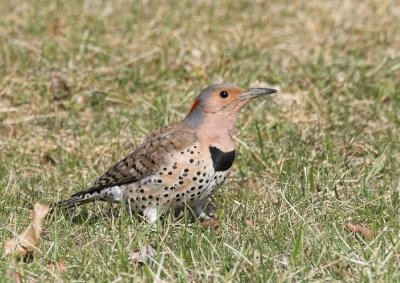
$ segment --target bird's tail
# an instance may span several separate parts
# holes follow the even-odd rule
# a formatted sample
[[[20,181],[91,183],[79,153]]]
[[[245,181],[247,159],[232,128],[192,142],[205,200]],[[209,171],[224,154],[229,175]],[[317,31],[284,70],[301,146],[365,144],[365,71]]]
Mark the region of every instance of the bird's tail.
[[[103,188],[91,188],[87,190],[79,192],[73,195],[69,198],[52,204],[52,208],[58,207],[67,208],[80,205],[98,200],[110,202],[120,202],[122,195],[122,190],[118,185],[113,187]]]
[[[96,189],[91,189],[79,192],[73,195],[69,198],[68,199],[53,203],[51,208],[59,207],[64,208],[68,208],[81,205],[87,203],[92,202],[97,200],[101,200],[101,189],[95,188]]]

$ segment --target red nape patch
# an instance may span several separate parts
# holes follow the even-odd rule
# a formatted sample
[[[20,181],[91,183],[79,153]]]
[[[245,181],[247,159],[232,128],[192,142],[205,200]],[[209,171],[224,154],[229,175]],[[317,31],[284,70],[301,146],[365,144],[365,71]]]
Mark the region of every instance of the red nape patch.
[[[201,101],[201,99],[200,101],[199,99],[195,101],[191,108],[189,113],[190,113],[196,109],[199,105]]]

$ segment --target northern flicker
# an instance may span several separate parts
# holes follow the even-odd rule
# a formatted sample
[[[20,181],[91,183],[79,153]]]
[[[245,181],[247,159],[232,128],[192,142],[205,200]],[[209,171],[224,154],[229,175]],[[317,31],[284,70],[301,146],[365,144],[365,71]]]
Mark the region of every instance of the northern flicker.
[[[136,149],[109,169],[87,190],[76,193],[70,198],[55,204],[68,207],[98,200],[110,202],[123,202],[128,209],[135,213],[139,213],[150,222],[156,221],[159,215],[171,207],[180,208],[187,206],[201,219],[208,219],[204,209],[208,200],[224,182],[230,173],[232,164],[235,158],[235,144],[232,136],[239,112],[251,99],[278,92],[269,88],[255,88],[245,89],[233,84],[224,83],[209,86],[202,91],[195,101],[186,117],[181,121],[170,125],[152,134]]]

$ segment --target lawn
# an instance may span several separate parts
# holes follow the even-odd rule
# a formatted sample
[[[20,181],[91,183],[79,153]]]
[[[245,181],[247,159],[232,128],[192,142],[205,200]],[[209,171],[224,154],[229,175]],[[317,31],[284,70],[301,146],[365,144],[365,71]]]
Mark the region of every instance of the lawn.
[[[170,123],[184,118],[198,93],[206,86],[216,82],[234,82],[244,87],[267,86],[279,89],[278,94],[250,104],[241,112],[236,134],[237,156],[231,176],[215,197],[220,227],[216,229],[189,220],[188,213],[178,220],[171,212],[153,226],[128,215],[120,206],[101,203],[89,204],[72,213],[57,211],[45,221],[41,248],[30,263],[16,262],[3,255],[0,262],[0,282],[7,282],[18,274],[26,282],[62,281],[69,282],[181,282],[354,281],[400,282],[400,4],[390,0],[340,1],[144,1],[125,0],[105,1],[17,1],[5,0],[0,3],[0,190],[0,231],[1,243],[21,232],[29,222],[29,213],[35,202],[50,202],[63,199],[90,186],[103,171],[138,145],[152,132]],[[151,245],[156,251],[143,265],[132,261],[132,253],[145,245]],[[371,234],[353,233],[346,227],[348,223],[360,226]],[[65,264],[63,270],[53,269],[53,262]]]

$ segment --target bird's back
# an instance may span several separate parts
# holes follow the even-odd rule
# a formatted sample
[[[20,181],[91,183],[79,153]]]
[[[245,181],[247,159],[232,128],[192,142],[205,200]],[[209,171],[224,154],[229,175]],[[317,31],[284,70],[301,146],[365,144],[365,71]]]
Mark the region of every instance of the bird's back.
[[[157,173],[162,168],[169,165],[174,158],[176,158],[176,154],[196,142],[197,138],[192,129],[182,122],[179,122],[159,130],[150,136],[136,149],[127,156],[117,162],[106,171],[89,189],[75,194],[69,199],[59,203],[68,206],[84,203],[98,199],[109,201],[120,201],[122,195],[122,191],[128,184],[135,184],[139,185],[143,179],[147,179]]]

